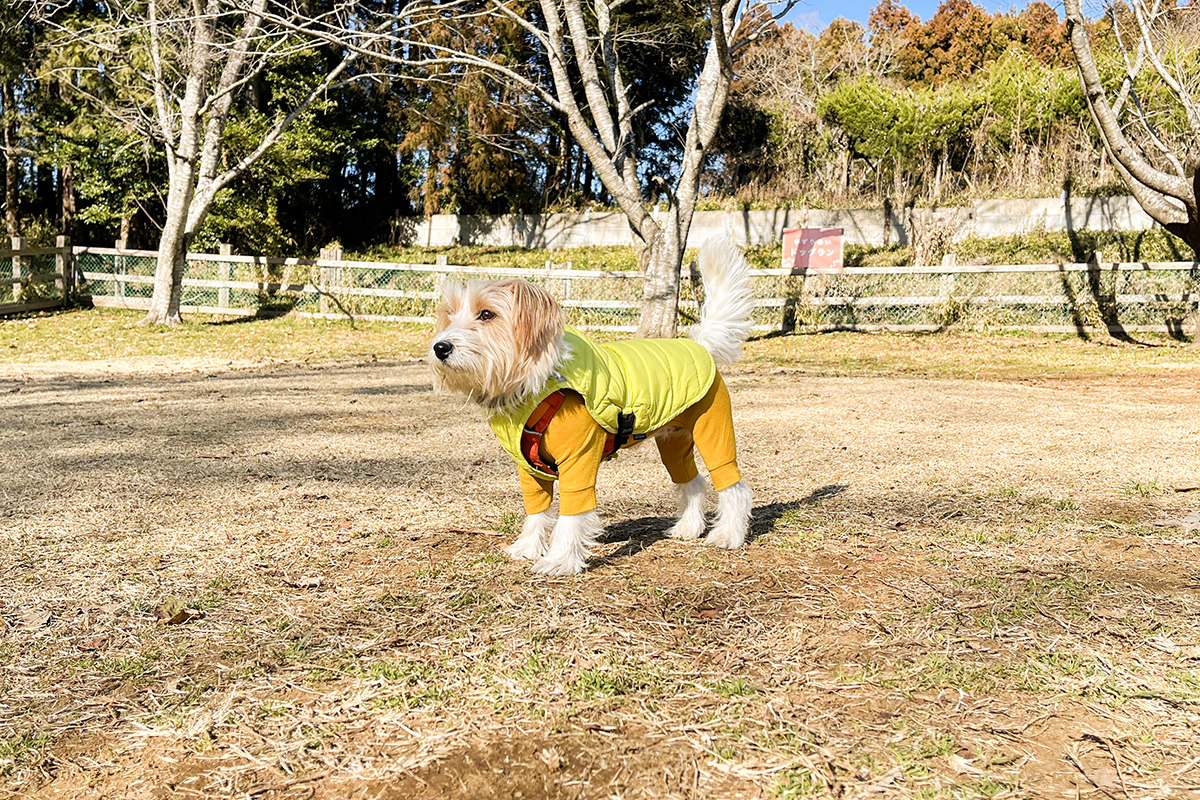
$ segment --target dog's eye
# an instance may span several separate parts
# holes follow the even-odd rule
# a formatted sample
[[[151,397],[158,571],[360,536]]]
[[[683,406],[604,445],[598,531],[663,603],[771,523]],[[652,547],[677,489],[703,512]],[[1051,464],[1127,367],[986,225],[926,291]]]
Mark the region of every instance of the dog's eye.
[[[485,310],[480,311],[477,317],[478,320],[486,322],[491,320],[495,318],[495,313],[487,309],[483,309]]]

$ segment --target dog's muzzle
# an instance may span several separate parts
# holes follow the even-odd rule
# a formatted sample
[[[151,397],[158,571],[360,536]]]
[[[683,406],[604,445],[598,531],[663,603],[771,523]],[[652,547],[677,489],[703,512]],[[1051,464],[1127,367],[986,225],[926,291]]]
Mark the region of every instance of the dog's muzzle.
[[[450,356],[454,349],[454,345],[446,341],[437,341],[432,347],[433,353],[440,361],[444,361]]]

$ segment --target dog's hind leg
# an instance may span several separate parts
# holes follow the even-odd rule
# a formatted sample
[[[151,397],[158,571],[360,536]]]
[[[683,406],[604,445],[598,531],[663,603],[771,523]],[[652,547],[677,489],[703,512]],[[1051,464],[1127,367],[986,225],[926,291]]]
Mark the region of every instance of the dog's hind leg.
[[[726,549],[734,549],[741,546],[746,540],[752,508],[753,491],[745,481],[739,481],[718,493],[718,509],[715,523],[706,540],[710,544]]]
[[[677,520],[670,530],[669,535],[674,538],[685,539],[697,539],[704,534],[706,523],[704,509],[706,486],[704,479],[698,475],[689,482],[674,484],[677,503]]]
[[[692,426],[692,434],[696,449],[708,468],[713,485],[718,491],[718,510],[715,523],[707,538],[708,543],[727,549],[739,548],[747,538],[752,507],[753,491],[742,479],[738,465],[730,398],[724,382],[718,374],[708,396],[695,407],[698,411]]]
[[[671,426],[655,434],[654,440],[659,449],[661,458],[674,484],[677,504],[677,520],[669,532],[670,537],[682,539],[696,539],[703,535],[706,524],[704,510],[706,487],[704,479],[698,476],[691,432],[685,429]]]
[[[555,517],[549,510],[538,513],[526,515],[521,533],[514,542],[505,548],[505,552],[512,558],[516,560],[540,558],[547,550],[548,535],[555,522]]]
[[[603,526],[595,509],[583,513],[572,515],[560,515],[552,532],[548,552],[532,566],[534,572],[556,575],[576,574],[585,568],[591,549],[595,544],[603,530]]]

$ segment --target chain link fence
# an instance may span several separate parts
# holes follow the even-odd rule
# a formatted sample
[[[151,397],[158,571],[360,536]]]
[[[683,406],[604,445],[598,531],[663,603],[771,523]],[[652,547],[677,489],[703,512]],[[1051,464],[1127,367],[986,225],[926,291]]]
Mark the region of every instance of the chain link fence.
[[[758,305],[754,317],[760,330],[820,330],[833,328],[934,330],[952,326],[965,329],[1020,328],[1034,330],[1151,330],[1179,334],[1197,312],[1198,273],[1196,263],[1094,263],[1089,264],[848,268],[838,273],[801,275],[782,270],[752,270]],[[430,322],[443,281],[520,278],[543,285],[564,304],[570,325],[629,332],[638,325],[642,286],[640,273],[564,269],[477,268],[441,263],[427,265],[196,255],[190,257],[182,295],[185,310],[215,313],[270,315],[290,311],[314,315]],[[91,295],[95,304],[146,308],[153,290],[154,253],[76,249],[82,292]],[[697,294],[686,270],[679,303],[684,322],[696,316]]]
[[[1198,284],[1195,263],[1129,264],[1092,264],[1026,265],[974,267],[911,267],[848,269],[838,274],[785,279],[781,320],[784,327],[902,328],[937,329],[953,326],[966,329],[1019,328],[1034,330],[1061,330],[1099,328],[1177,332],[1185,319],[1196,313]]]
[[[0,250],[0,313],[9,313],[47,308],[62,304],[65,300],[67,280],[64,276],[63,258],[66,254],[64,248],[27,248],[20,246],[10,250]]]

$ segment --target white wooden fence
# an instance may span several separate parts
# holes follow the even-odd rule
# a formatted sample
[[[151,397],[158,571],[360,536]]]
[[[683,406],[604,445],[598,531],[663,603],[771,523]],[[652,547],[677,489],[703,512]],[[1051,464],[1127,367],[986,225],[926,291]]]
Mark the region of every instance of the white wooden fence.
[[[784,269],[752,269],[757,299],[756,326],[761,331],[798,329],[935,330],[951,326],[1016,328],[1047,332],[1074,332],[1101,329],[1117,332],[1159,331],[1181,336],[1200,320],[1196,262],[1107,262],[1099,255],[1088,263],[996,265],[959,265],[950,258],[940,265],[893,267],[849,267],[836,274],[816,274]],[[489,268],[450,264],[441,256],[432,264],[365,262],[333,258],[309,259],[238,256],[227,253],[189,255],[185,279],[183,312],[228,315],[262,315],[287,311],[298,315],[430,323],[442,281],[452,279],[519,277],[543,284],[564,304],[573,325],[626,332],[636,328],[641,301],[641,272],[572,269],[569,262],[537,269]],[[0,271],[6,257],[11,262],[15,303],[0,305],[0,313],[31,310],[61,303],[75,288],[95,306],[146,309],[150,303],[156,252],[116,248],[68,247],[61,240],[57,248],[0,250]],[[696,289],[685,273],[680,306],[685,317],[696,313]],[[31,297],[27,287],[52,285],[57,289],[47,297]],[[28,269],[37,258],[44,266],[39,272]]]
[[[59,307],[68,299],[75,282],[72,253],[65,237],[58,237],[56,247],[29,248],[21,237],[11,239],[11,249],[0,249],[0,276],[9,275],[0,279],[0,315],[22,313]]]

